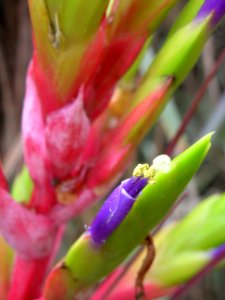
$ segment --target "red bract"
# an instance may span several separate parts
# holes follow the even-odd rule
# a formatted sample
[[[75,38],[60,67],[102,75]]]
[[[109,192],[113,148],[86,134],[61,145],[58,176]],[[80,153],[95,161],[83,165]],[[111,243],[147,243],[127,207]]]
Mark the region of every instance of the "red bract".
[[[0,188],[2,188],[6,190],[8,189],[8,184],[3,172],[1,164],[0,165]]]
[[[171,86],[173,82],[173,78],[172,77],[165,80],[165,82],[148,97],[129,112],[124,117],[120,122],[117,127],[108,132],[103,136],[102,147],[103,151],[99,154],[96,166],[90,171],[88,183],[92,186],[98,187],[98,185],[103,185],[111,179],[115,177],[120,172],[122,172],[135,148],[141,140],[148,130],[148,128],[154,124],[157,116],[165,104],[165,96],[168,90]]]
[[[30,210],[15,202],[5,190],[0,189],[0,226],[2,234],[9,243],[20,255],[29,258],[39,258],[47,256],[51,251],[55,234],[54,235],[55,230],[52,222],[48,220],[45,216],[37,214]]]
[[[74,102],[68,104],[64,107],[54,112],[50,113],[47,117],[46,122],[45,135],[49,157],[51,157],[54,177],[58,179],[63,179],[68,177],[74,169],[80,169],[80,159],[82,155],[82,151],[84,150],[88,135],[89,135],[90,123],[83,107],[83,95],[82,90]]]
[[[23,115],[23,131],[25,160],[35,185],[30,205],[39,212],[50,213],[57,203],[70,204],[76,200],[80,211],[80,201],[85,189],[90,189],[92,194],[99,194],[99,189],[106,190],[124,170],[135,147],[149,127],[145,125],[148,119],[155,119],[164,104],[166,90],[162,87],[162,96],[158,90],[154,96],[158,99],[156,105],[147,100],[128,115],[123,111],[121,117],[121,123],[117,120],[113,131],[109,131],[110,114],[108,108],[115,88],[119,81],[133,63],[138,55],[149,35],[157,26],[169,10],[176,2],[175,0],[165,0],[158,4],[153,1],[115,1],[111,8],[106,11],[108,1],[97,1],[87,6],[80,2],[73,3],[73,10],[68,8],[64,3],[59,5],[51,1],[40,3],[30,0],[30,7],[34,32],[34,39],[35,51],[28,73],[26,97]],[[85,8],[87,20],[72,32],[69,23],[74,24],[74,16],[80,18],[79,10]],[[83,208],[87,205],[86,201],[81,201]],[[63,5],[64,9],[59,11],[59,6]]]
[[[28,81],[23,118],[23,130],[25,150],[25,158],[32,177],[36,185],[34,191],[32,199],[32,206],[41,211],[49,211],[55,205],[56,201],[69,204],[74,201],[78,201],[77,206],[80,207],[79,198],[83,194],[82,189],[86,189],[90,188],[98,193],[99,188],[110,185],[123,171],[130,157],[136,146],[147,131],[149,126],[153,124],[157,116],[165,104],[165,95],[173,82],[173,78],[166,79],[164,83],[144,101],[139,104],[122,119],[113,130],[107,129],[107,122],[110,122],[103,115],[94,122],[90,123],[83,106],[83,92],[81,88],[79,96],[73,102],[58,110],[49,114],[44,122],[38,100],[37,93],[32,76],[32,68],[28,75]],[[57,186],[56,191],[53,185]],[[72,213],[76,214],[76,210]]]
[[[102,113],[107,106],[116,84],[123,74],[124,75],[135,59],[140,51],[147,37],[146,33],[142,35],[136,34],[124,34],[122,33],[113,38],[110,41],[106,47],[94,78],[90,85],[87,87],[85,95],[85,105],[87,112],[91,119],[95,119],[98,115]]]
[[[92,81],[86,88],[85,98],[84,96],[86,110],[91,119],[95,119],[106,108],[115,87],[118,81],[126,72],[132,64],[140,52],[149,35],[158,24],[154,22],[160,19],[170,7],[172,7],[176,1],[166,0],[159,4],[155,4],[150,1],[141,1],[134,0],[130,1],[115,1],[106,19],[102,23],[102,27],[99,32],[105,31],[105,35],[103,35],[105,47],[94,77]],[[95,56],[93,55],[91,60],[95,60]]]
[[[54,191],[51,185],[52,175],[52,169],[51,162],[49,156],[47,152],[45,136],[45,127],[44,120],[42,114],[38,95],[35,83],[33,79],[33,69],[31,65],[28,71],[26,86],[26,92],[23,113],[22,124],[24,147],[24,151],[25,161],[29,169],[31,176],[34,181],[35,185],[33,196],[32,206],[39,210],[44,211],[48,210],[51,205],[55,202],[54,197]]]

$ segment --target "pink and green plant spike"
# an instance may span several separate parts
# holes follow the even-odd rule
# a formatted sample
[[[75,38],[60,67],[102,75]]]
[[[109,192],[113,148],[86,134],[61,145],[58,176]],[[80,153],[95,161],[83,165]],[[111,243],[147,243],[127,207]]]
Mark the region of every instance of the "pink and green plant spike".
[[[140,60],[155,31],[178,1],[172,0],[112,0],[74,1],[28,0],[33,30],[34,53],[27,72],[26,89],[22,120],[25,165],[15,180],[10,193],[7,181],[0,167],[0,231],[5,240],[1,240],[1,252],[6,262],[0,266],[0,295],[2,300],[47,300],[102,299],[103,290],[108,286],[108,280],[98,286],[102,279],[114,271],[113,276],[123,267],[123,261],[143,242],[145,238],[166,215],[202,163],[210,147],[211,134],[206,135],[192,146],[172,160],[166,155],[156,157],[151,165],[138,165],[131,177],[123,181],[113,190],[92,222],[81,236],[68,250],[65,256],[54,266],[54,260],[62,241],[65,226],[69,220],[76,217],[98,200],[103,199],[123,174],[140,142],[157,120],[171,95],[188,74],[200,56],[205,43],[225,13],[225,0],[189,0],[171,30],[165,43],[146,73],[140,80],[136,80]],[[211,223],[215,231],[222,228],[224,220],[215,217],[221,215],[224,209],[209,201],[215,214],[204,217],[204,204],[180,223],[160,232],[154,240],[156,252],[156,257],[146,276],[146,295],[150,300],[162,294],[178,293],[181,285],[196,277],[210,264],[216,265],[224,256],[225,235],[220,234],[215,241],[212,235],[205,234],[203,227]],[[134,279],[139,257],[132,268],[133,273],[128,273],[108,299],[135,299]],[[185,239],[192,234],[189,219],[201,222],[203,216],[196,243],[185,249]],[[191,270],[185,268],[188,264],[196,266]],[[127,82],[132,87],[127,94]]]

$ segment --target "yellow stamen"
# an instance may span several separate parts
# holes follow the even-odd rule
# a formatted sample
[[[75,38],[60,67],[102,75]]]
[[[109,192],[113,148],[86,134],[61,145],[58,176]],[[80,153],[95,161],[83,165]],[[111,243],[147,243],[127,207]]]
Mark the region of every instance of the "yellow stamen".
[[[133,176],[137,177],[141,176],[145,178],[149,179],[149,183],[153,183],[154,179],[153,181],[155,175],[155,171],[153,167],[152,166],[148,166],[150,165],[146,163],[144,164],[138,164],[134,170],[133,172]]]
[[[135,168],[133,172],[133,176],[138,177],[142,176],[143,177],[148,179],[150,184],[152,184],[156,181],[154,179],[157,171],[161,172],[166,173],[170,171],[170,167],[171,161],[170,157],[166,155],[158,155],[153,161],[153,163],[150,167],[148,163],[142,164],[138,164]]]

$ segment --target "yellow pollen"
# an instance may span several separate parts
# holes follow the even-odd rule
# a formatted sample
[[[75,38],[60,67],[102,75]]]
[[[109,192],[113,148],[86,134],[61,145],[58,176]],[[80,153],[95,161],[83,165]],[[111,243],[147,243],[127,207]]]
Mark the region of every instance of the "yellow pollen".
[[[133,176],[137,177],[141,176],[150,180],[148,181],[151,183],[153,183],[153,180],[156,172],[155,171],[153,167],[152,166],[148,166],[150,165],[146,163],[144,164],[138,164],[134,170],[133,172]]]

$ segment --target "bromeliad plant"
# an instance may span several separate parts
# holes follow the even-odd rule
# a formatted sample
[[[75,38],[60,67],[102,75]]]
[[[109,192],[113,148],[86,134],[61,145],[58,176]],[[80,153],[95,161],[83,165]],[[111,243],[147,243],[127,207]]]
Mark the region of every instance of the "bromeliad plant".
[[[137,81],[139,63],[154,32],[178,1],[172,0],[122,0],[69,1],[29,0],[29,5],[33,30],[34,53],[28,69],[22,124],[25,166],[13,185],[11,195],[2,170],[0,174],[0,226],[3,237],[14,250],[14,262],[10,280],[9,267],[4,270],[0,285],[4,299],[16,300],[43,299],[78,299],[88,297],[98,281],[114,270],[145,238],[166,214],[197,170],[209,150],[211,135],[207,135],[172,161],[166,156],[159,156],[150,167],[146,165],[136,168],[132,177],[122,182],[110,195],[90,226],[68,251],[65,257],[53,269],[49,269],[60,245],[65,224],[88,208],[93,202],[103,197],[122,175],[139,143],[155,122],[170,96],[184,79],[199,58],[203,47],[211,33],[225,13],[225,1],[195,0],[189,2],[172,28],[164,45],[143,77]],[[11,260],[11,252],[2,240],[6,255]]]

